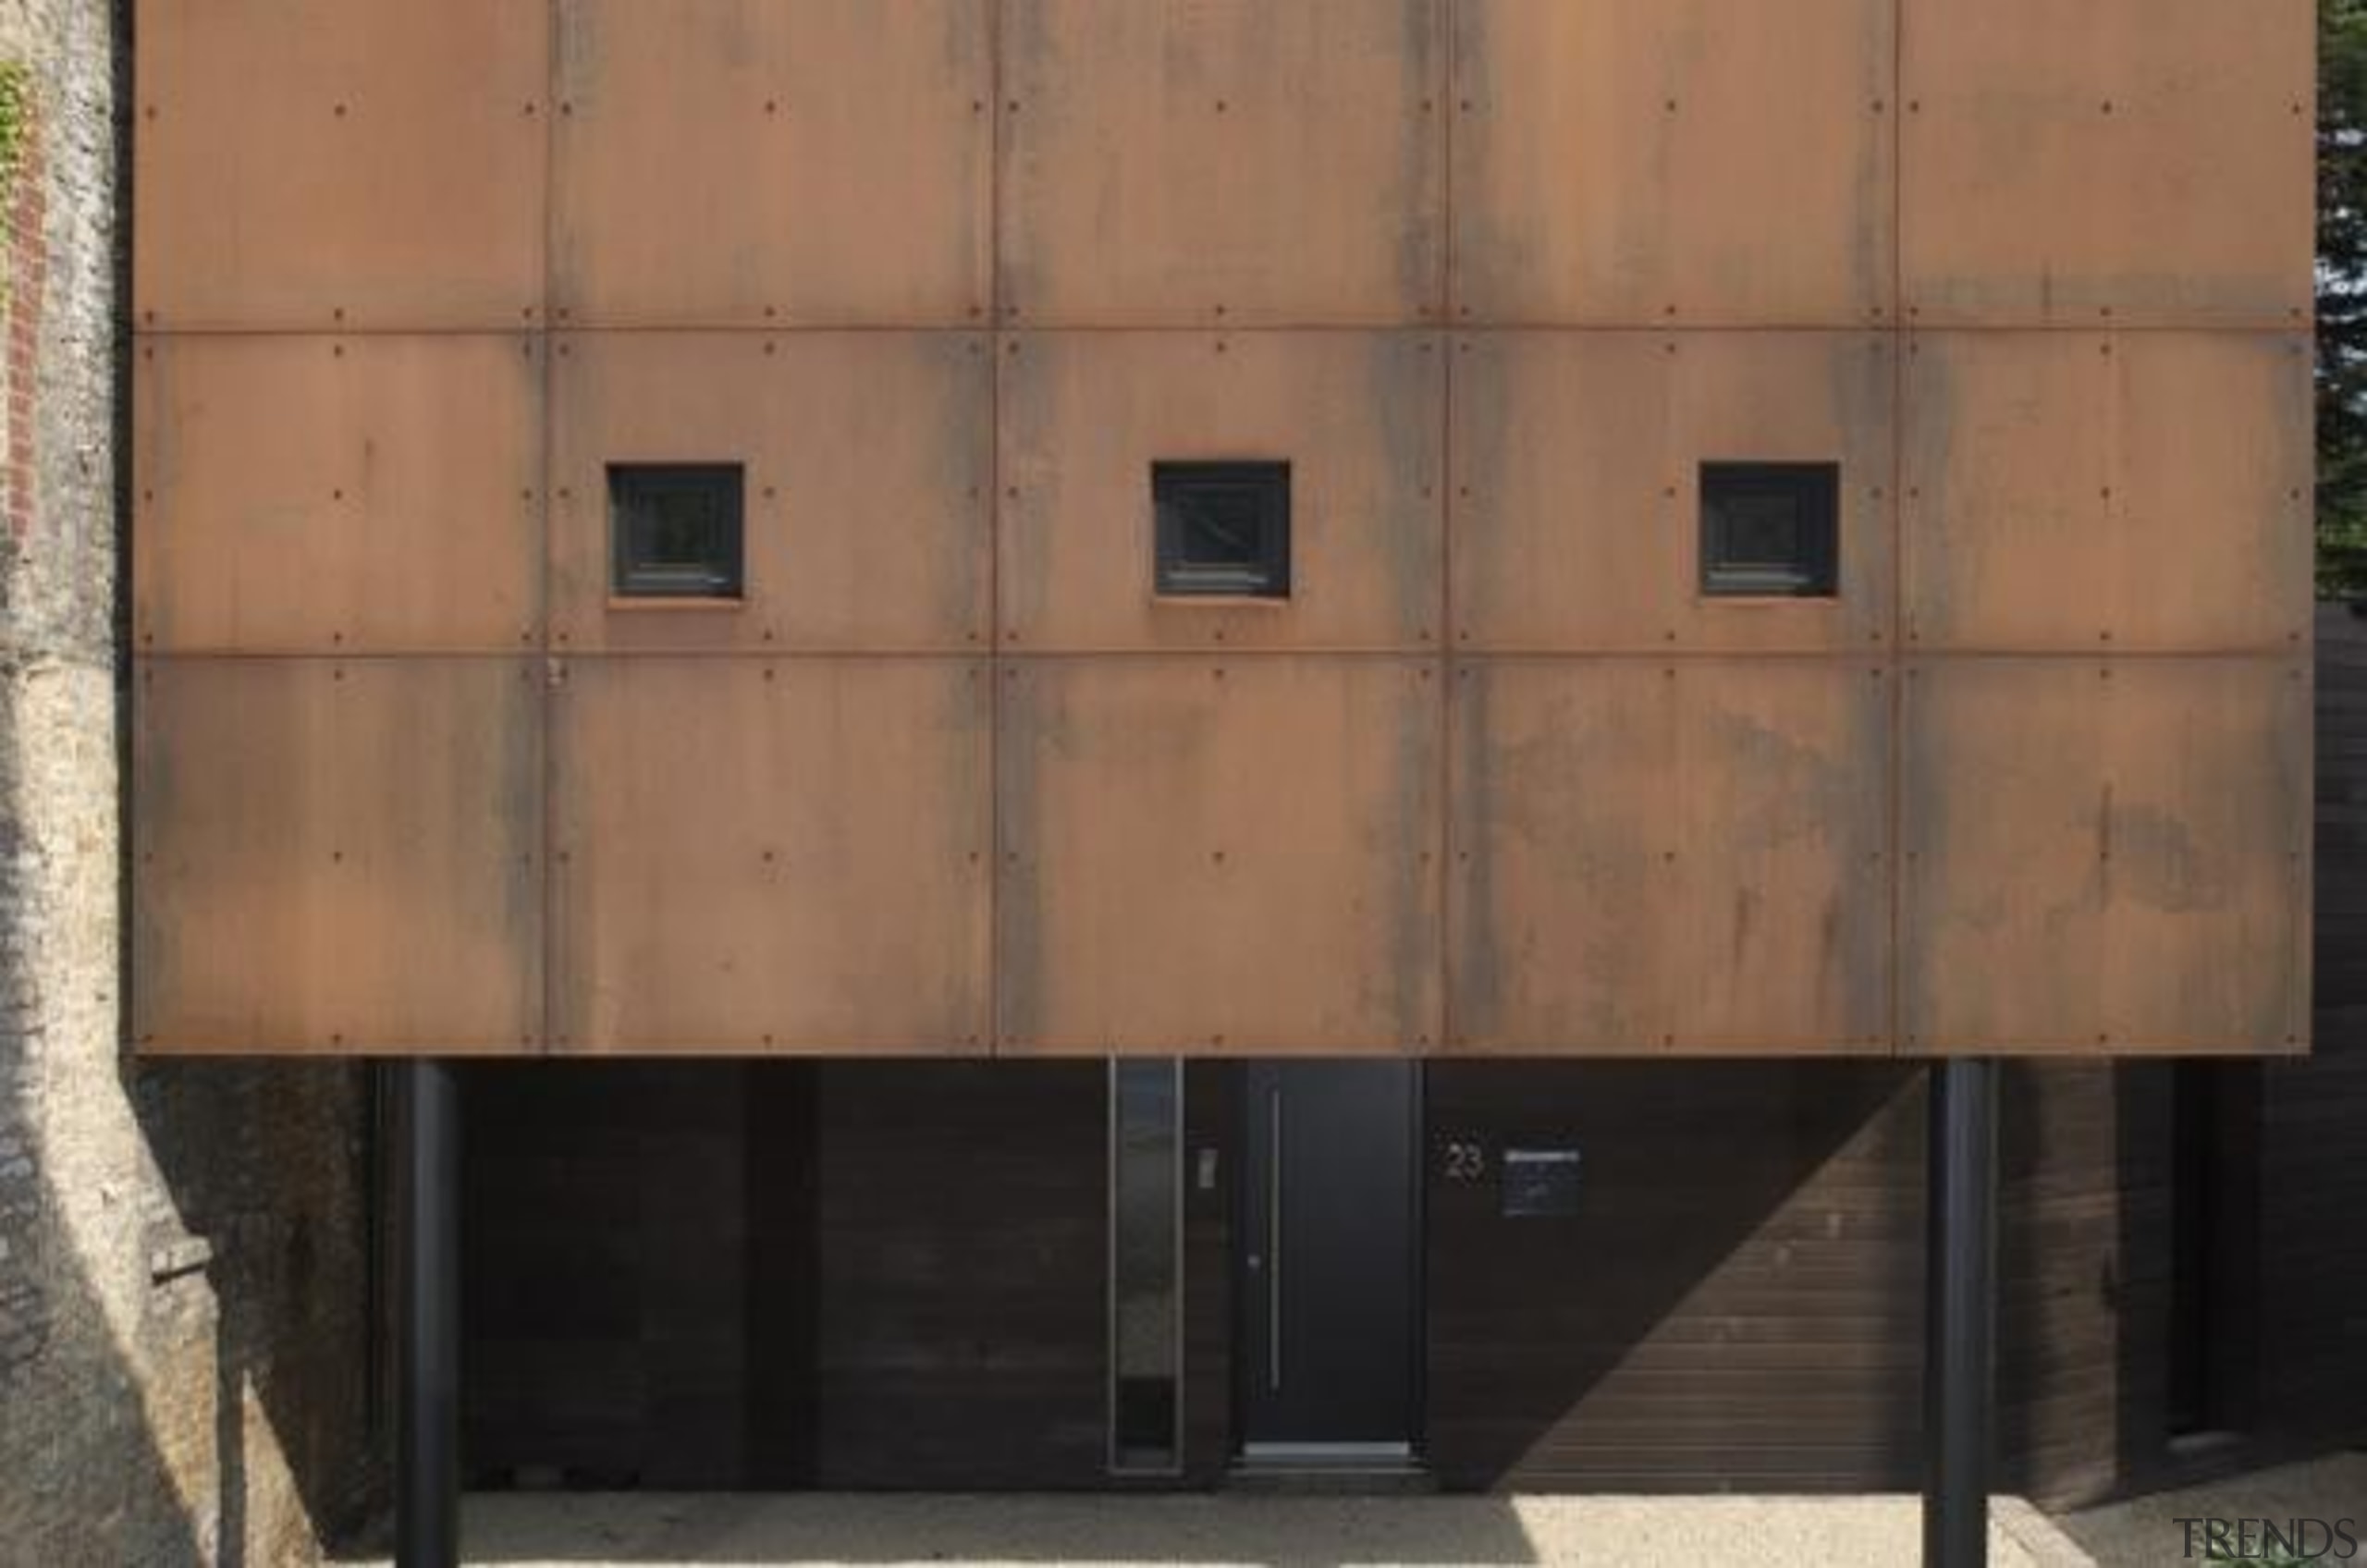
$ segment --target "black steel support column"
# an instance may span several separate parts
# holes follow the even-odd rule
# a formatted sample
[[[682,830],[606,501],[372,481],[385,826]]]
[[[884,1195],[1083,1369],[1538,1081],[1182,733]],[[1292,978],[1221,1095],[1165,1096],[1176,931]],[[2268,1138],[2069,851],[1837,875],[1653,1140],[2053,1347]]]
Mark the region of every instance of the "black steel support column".
[[[454,1069],[447,1062],[418,1059],[404,1064],[404,1154],[400,1184],[402,1232],[397,1500],[398,1568],[456,1568],[459,1560],[460,1109]]]
[[[1985,1568],[1993,1426],[1993,1346],[1994,1317],[1996,1170],[1995,1063],[1983,1060],[1947,1060],[1931,1068],[1928,1158],[1923,1530],[1925,1568]]]

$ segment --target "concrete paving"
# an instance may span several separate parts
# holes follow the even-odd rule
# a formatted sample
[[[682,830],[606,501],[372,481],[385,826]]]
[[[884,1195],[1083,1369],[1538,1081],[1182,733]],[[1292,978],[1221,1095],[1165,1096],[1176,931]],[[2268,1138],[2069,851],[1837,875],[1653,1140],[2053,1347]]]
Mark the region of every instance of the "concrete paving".
[[[1239,1565],[1243,1568],[1377,1568],[1383,1564],[1600,1564],[1610,1568],[1912,1568],[1919,1557],[1919,1503],[1914,1497],[1417,1497],[922,1495],[718,1495],[523,1493],[472,1496],[464,1512],[466,1561],[511,1568],[599,1568],[607,1564],[731,1568],[809,1562],[883,1568],[895,1564],[1083,1564]],[[2090,1562],[2029,1505],[2006,1500],[1992,1512],[1993,1568],[2087,1568]]]
[[[2270,1519],[2289,1530],[2297,1520],[2349,1521],[2349,1533],[2360,1543],[2355,1557],[2332,1560],[2367,1563],[2367,1453],[2354,1452],[2248,1473],[2195,1487],[2144,1497],[2065,1516],[2061,1528],[2103,1568],[2149,1568],[2203,1559],[2199,1549],[2190,1559],[2184,1555],[2186,1532],[2176,1522],[2180,1519]],[[2324,1535],[2314,1530],[2303,1545],[2313,1551],[2321,1548]]]

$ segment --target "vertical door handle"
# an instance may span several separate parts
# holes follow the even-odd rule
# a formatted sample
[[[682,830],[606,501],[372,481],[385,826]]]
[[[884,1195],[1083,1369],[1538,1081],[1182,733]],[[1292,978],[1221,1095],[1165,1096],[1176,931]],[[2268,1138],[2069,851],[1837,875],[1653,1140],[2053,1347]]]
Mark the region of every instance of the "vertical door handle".
[[[1269,1135],[1268,1248],[1270,1265],[1268,1270],[1269,1329],[1268,1333],[1269,1391],[1280,1393],[1283,1382],[1282,1316],[1284,1141],[1282,1095],[1279,1088],[1269,1091]]]

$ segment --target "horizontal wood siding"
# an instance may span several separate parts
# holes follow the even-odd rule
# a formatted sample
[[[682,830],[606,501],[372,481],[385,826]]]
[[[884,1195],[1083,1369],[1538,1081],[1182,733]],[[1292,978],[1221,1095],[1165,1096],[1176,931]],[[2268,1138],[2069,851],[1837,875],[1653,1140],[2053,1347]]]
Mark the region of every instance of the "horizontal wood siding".
[[[466,1451],[472,1472],[493,1485],[536,1469],[585,1484],[687,1488],[1098,1485],[1103,1473],[1103,1071],[1099,1065],[606,1064],[473,1067],[467,1073]]]
[[[1103,1475],[1105,1441],[1106,1070],[1099,1062],[930,1065],[830,1062],[816,1069],[816,1484],[847,1488],[1054,1487],[1098,1484]]]
[[[1917,1486],[1921,1441],[1924,1095],[1920,1072],[1902,1064],[1434,1064],[1429,1072],[1429,1453],[1443,1482],[1457,1487],[1553,1490],[1854,1490]],[[2010,1487],[2051,1498],[2091,1495],[2116,1480],[2124,1430],[2159,1430],[2165,1268],[2159,1145],[2164,1101],[2146,1067],[2011,1066],[2002,1083],[1998,1397],[2001,1474]],[[1586,1158],[1581,1213],[1563,1219],[1504,1219],[1493,1174],[1506,1145],[1577,1145]],[[1445,1178],[1447,1142],[1475,1141],[1488,1152],[1490,1179],[1466,1184]],[[2133,1159],[2135,1195],[2124,1203],[2116,1172]]]
[[[525,1469],[552,1470],[579,1484],[678,1488],[739,1486],[749,1480],[746,1432],[748,1210],[744,1180],[743,1069],[617,1063],[556,1069],[542,1063],[464,1068],[464,1455],[472,1474],[495,1484]]]
[[[1101,1063],[827,1064],[482,1066],[468,1072],[467,1443],[472,1471],[492,1481],[533,1466],[588,1483],[679,1487],[1057,1488],[1108,1486],[1105,1471],[1105,1070]],[[1427,1452],[1443,1485],[1469,1489],[1849,1490],[1915,1486],[1920,1449],[1924,1100],[1920,1070],[1900,1063],[1436,1063],[1428,1072]],[[2002,1485],[2061,1503],[2194,1473],[2168,1446],[2172,1064],[2016,1064],[2003,1081],[1998,1418]],[[2355,1435],[2367,1378],[2359,1231],[2367,1077],[2358,1036],[2323,1031],[2318,1060],[2267,1069],[2262,1084],[2260,1379],[2250,1453]],[[1186,1151],[1214,1153],[1210,1184],[1186,1195],[1186,1485],[1218,1484],[1231,1461],[1232,1185],[1240,1161],[1232,1067],[1190,1067]],[[1496,1177],[1505,1147],[1578,1146],[1587,1161],[1579,1213],[1564,1219],[1504,1219]],[[1449,1142],[1486,1151],[1482,1181],[1449,1179]]]
[[[2165,1441],[2169,1277],[2168,1063],[2007,1065],[2001,1098],[1997,1413],[2000,1478],[2004,1488],[2060,1503],[2093,1499],[2114,1489],[2128,1465],[2144,1463]]]
[[[1797,1490],[1907,1485],[1914,1478],[1919,1397],[1921,1100],[1914,1070],[1897,1065],[1439,1064],[1429,1070],[1429,1456],[1448,1486],[1530,1489]],[[1578,1146],[1586,1160],[1580,1213],[1565,1219],[1502,1219],[1495,1176],[1505,1146]],[[1442,1151],[1448,1141],[1477,1142],[1487,1153],[1487,1180],[1448,1180]]]

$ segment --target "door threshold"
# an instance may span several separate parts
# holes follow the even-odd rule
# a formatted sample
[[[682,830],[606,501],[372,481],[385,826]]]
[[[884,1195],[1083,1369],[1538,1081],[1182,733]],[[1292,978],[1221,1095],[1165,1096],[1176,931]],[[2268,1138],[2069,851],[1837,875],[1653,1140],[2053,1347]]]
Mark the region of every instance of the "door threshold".
[[[1236,1457],[1224,1482],[1229,1489],[1267,1493],[1336,1495],[1398,1494],[1436,1490],[1431,1473],[1407,1443],[1269,1443],[1247,1445]]]
[[[1404,1466],[1414,1463],[1412,1445],[1404,1441],[1261,1441],[1244,1444],[1235,1464],[1245,1467],[1269,1467]]]

